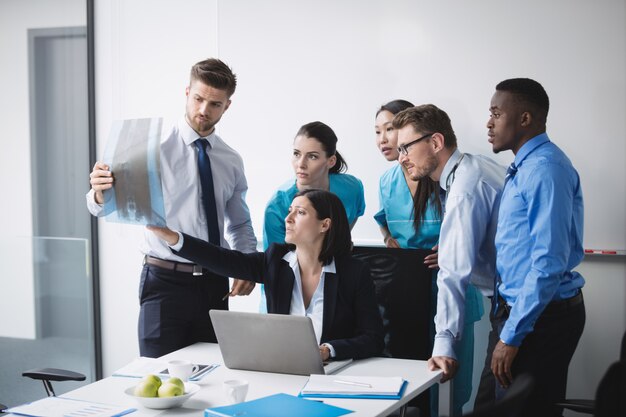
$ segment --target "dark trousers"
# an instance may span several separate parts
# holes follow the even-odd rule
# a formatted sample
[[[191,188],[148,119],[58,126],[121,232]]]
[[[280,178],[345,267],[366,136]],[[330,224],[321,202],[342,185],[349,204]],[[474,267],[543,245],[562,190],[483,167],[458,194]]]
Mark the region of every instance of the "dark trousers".
[[[215,275],[204,270],[203,276],[195,276],[190,272],[173,271],[146,264],[143,268],[139,290],[140,312],[138,324],[139,347],[141,356],[158,357],[198,342],[217,342],[209,315],[211,309],[228,310],[228,299],[221,301],[229,289],[228,278]]]
[[[512,373],[514,378],[522,373],[529,373],[535,378],[535,388],[518,415],[525,416],[562,416],[562,409],[555,407],[554,403],[565,398],[569,364],[582,334],[586,318],[584,301],[575,305],[556,308],[547,307],[535,324],[533,331],[525,337],[512,364]],[[490,332],[486,358],[474,406],[476,410],[491,405],[504,394],[503,389],[498,386],[491,371],[491,360],[493,351],[508,317],[508,310],[502,307],[495,313],[490,314],[492,328]]]

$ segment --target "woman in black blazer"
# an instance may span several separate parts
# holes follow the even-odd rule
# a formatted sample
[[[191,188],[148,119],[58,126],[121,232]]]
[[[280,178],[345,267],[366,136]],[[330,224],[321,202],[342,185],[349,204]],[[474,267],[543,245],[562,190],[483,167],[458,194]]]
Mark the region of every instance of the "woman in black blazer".
[[[268,312],[280,314],[305,314],[311,317],[320,343],[320,353],[323,359],[367,358],[381,353],[384,346],[382,321],[375,296],[374,286],[368,266],[350,255],[352,245],[349,225],[343,205],[337,196],[327,191],[308,189],[296,194],[285,219],[286,229],[285,244],[272,244],[266,252],[247,253],[226,249],[169,229],[151,226],[147,227],[168,243],[177,254],[190,260],[221,276],[232,276],[265,284]]]

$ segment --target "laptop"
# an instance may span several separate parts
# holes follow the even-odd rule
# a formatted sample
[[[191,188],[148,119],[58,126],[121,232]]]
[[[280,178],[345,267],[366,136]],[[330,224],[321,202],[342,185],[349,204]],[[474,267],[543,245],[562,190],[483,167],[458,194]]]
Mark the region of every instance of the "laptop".
[[[348,365],[353,359],[333,361],[323,364],[320,356],[319,348],[310,317],[276,314],[265,314],[219,310],[213,310],[209,312],[225,365],[229,368],[266,372],[301,375],[320,374],[331,374]]]

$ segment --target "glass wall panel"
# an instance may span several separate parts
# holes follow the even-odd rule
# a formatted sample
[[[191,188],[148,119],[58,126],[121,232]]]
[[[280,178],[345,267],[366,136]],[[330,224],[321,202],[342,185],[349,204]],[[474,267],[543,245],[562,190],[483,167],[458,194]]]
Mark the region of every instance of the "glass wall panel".
[[[92,235],[90,217],[85,207],[84,195],[88,188],[89,160],[89,110],[87,0],[0,0],[0,49],[3,53],[3,63],[0,67],[0,90],[4,93],[0,105],[0,125],[4,127],[0,140],[0,187],[2,193],[0,208],[0,228],[3,232],[0,247],[0,403],[11,406],[46,396],[41,382],[21,377],[23,371],[38,367],[64,368],[85,374],[88,382],[95,380],[100,361],[96,356],[98,321],[94,302],[97,292],[92,274]],[[83,383],[52,383],[58,395]]]
[[[57,382],[52,384],[58,395],[95,380],[95,369],[91,271],[89,263],[89,247],[87,239],[65,238],[38,238],[19,237],[0,241],[0,291],[3,300],[0,305],[0,402],[10,407],[44,397],[45,393],[42,383],[21,376],[22,372],[33,368],[46,367],[67,369],[85,374],[87,378],[85,382]]]

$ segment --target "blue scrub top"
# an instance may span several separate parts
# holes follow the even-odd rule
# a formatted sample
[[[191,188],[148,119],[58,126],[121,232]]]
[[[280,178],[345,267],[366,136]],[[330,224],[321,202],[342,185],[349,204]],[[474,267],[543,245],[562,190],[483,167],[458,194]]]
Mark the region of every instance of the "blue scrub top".
[[[397,240],[401,248],[431,249],[438,243],[441,224],[441,217],[436,211],[435,205],[429,201],[420,225],[419,233],[415,232],[413,217],[413,198],[407,185],[401,165],[397,164],[383,174],[380,179],[379,192],[380,209],[373,217],[381,227],[387,226],[393,238]]]
[[[288,213],[288,209],[295,195],[298,191],[295,179],[287,182],[280,187],[269,201],[266,207],[264,219],[263,242],[263,246],[266,251],[271,243],[283,243],[285,236],[285,219]],[[364,190],[362,182],[354,176],[347,174],[329,174],[329,181],[330,191],[339,197],[345,208],[349,224],[352,225],[365,211],[365,203]]]

